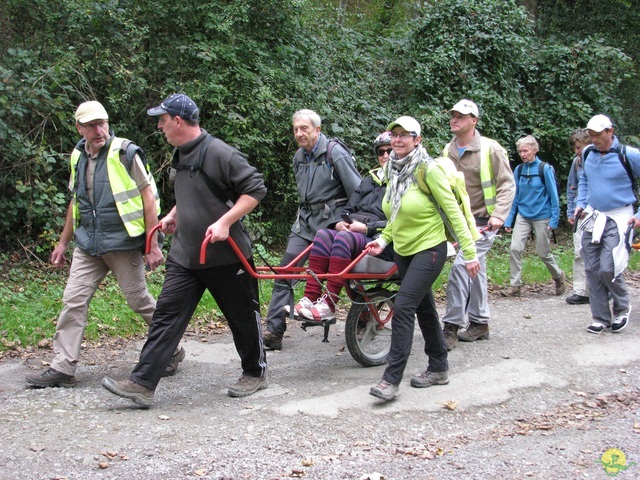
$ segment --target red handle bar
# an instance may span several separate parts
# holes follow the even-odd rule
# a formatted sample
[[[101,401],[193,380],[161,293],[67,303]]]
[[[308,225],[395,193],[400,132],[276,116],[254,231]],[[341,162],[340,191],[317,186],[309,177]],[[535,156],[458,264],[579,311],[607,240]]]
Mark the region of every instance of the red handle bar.
[[[207,234],[204,240],[201,245],[199,261],[201,265],[206,263],[206,251],[207,247],[210,242],[212,236],[211,234]]]
[[[152,238],[154,233],[162,227],[162,223],[161,222],[159,223],[153,227],[147,236],[146,240],[145,253],[145,254],[149,254],[151,250],[151,244]]]

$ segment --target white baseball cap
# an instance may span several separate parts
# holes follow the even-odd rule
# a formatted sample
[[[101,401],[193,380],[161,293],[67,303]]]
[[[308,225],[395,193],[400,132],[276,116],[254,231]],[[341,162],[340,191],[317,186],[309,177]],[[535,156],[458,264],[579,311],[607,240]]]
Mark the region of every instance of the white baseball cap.
[[[591,130],[597,133],[604,131],[602,130],[611,129],[613,126],[611,121],[606,115],[599,114],[591,118],[588,123],[586,129]]]
[[[448,112],[454,112],[452,111],[458,112],[463,115],[470,114],[477,118],[479,117],[479,111],[477,105],[473,102],[467,99],[463,99],[454,105]]]
[[[400,126],[409,132],[415,132],[419,136],[421,133],[421,128],[419,122],[412,117],[408,116],[401,116],[389,125],[386,129],[390,131],[397,126]]]

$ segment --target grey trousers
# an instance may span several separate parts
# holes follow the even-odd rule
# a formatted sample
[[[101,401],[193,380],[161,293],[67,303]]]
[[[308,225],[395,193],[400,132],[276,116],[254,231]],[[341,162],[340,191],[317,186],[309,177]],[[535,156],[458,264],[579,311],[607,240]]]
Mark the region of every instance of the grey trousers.
[[[293,296],[290,287],[291,281],[275,280],[266,320],[268,331],[278,335],[283,335],[286,330],[286,315],[282,308],[292,302]],[[312,242],[301,237],[295,234],[290,233],[285,253],[280,263],[280,266],[286,266]],[[298,266],[304,265],[308,256],[306,256],[298,262]]]
[[[560,278],[563,272],[558,266],[553,255],[551,254],[548,229],[549,219],[531,220],[525,218],[518,214],[515,223],[512,234],[510,264],[510,286],[522,286],[521,276],[522,270],[522,253],[524,249],[526,241],[533,229],[535,231],[536,247],[536,252],[538,256],[543,262],[553,279],[555,280]]]
[[[488,324],[490,316],[487,287],[486,254],[491,248],[496,236],[496,232],[486,232],[476,243],[477,256],[480,264],[480,273],[471,281],[466,270],[465,261],[461,251],[457,255],[451,268],[446,289],[446,297],[447,303],[446,312],[442,320],[445,323],[453,324],[463,328],[467,325],[467,314],[469,321],[481,324]]]
[[[612,314],[616,316],[627,312],[630,304],[629,295],[623,274],[614,277],[614,268],[613,249],[621,242],[618,227],[614,220],[608,218],[599,244],[591,243],[592,237],[592,232],[584,231],[582,238],[582,255],[584,259],[586,276],[590,291],[590,307],[593,319],[607,325],[611,324]],[[612,301],[612,311],[609,303],[609,294]]]

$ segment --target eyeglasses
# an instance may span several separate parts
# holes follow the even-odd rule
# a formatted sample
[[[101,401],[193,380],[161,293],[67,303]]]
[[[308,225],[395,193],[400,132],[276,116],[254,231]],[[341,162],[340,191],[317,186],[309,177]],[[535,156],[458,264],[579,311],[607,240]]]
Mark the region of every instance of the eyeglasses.
[[[108,122],[105,120],[99,120],[89,123],[82,123],[78,124],[83,127],[91,129],[96,128],[101,128]]]
[[[465,114],[453,113],[450,115],[450,119],[452,120],[456,119],[457,120],[461,120],[466,119],[471,117],[471,115],[469,114]]]
[[[377,151],[377,156],[380,157],[384,156],[386,154],[390,155],[394,149],[390,148],[385,149],[379,148]]]
[[[413,132],[409,132],[395,133],[391,132],[390,137],[393,139],[400,138],[404,140],[409,138],[412,137],[414,138],[418,136],[417,133]]]

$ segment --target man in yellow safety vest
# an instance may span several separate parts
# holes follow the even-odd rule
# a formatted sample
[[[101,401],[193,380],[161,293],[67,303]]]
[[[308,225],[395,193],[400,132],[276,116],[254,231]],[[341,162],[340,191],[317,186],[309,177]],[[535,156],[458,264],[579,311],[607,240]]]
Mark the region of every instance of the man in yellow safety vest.
[[[451,268],[446,291],[447,295],[447,309],[443,318],[445,342],[449,351],[455,348],[458,339],[469,342],[488,338],[490,315],[487,290],[486,253],[490,250],[497,232],[502,226],[509,213],[515,192],[515,185],[506,150],[498,142],[480,135],[476,128],[479,117],[479,110],[475,103],[464,98],[450,109],[450,130],[455,136],[444,148],[441,156],[450,158],[458,170],[464,174],[466,189],[469,196],[471,209],[478,227],[483,230],[483,235],[476,243],[477,254],[481,267],[480,273],[473,279],[469,279],[466,272],[464,258],[459,252]]]

